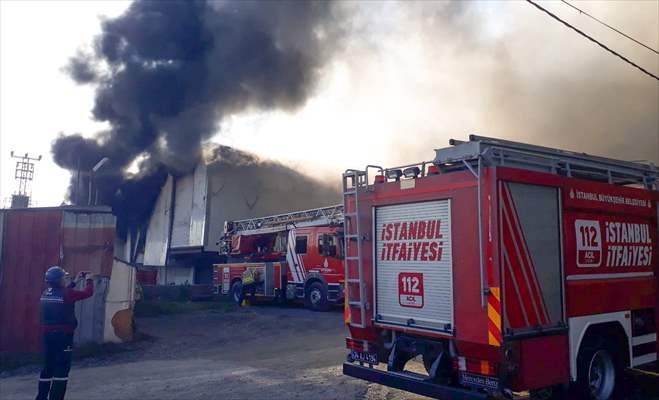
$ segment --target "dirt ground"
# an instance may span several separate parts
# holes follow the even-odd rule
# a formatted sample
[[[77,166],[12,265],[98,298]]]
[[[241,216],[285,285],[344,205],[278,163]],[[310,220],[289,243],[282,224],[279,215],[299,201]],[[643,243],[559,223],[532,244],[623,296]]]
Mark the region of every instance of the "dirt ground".
[[[345,335],[342,312],[317,313],[300,308],[282,308],[271,306],[257,306],[241,309],[211,310],[141,319],[137,321],[140,330],[154,338],[130,346],[132,350],[73,362],[67,394],[68,400],[118,399],[333,399],[421,399],[407,393],[342,376],[341,365],[345,358]],[[33,399],[36,392],[38,366],[24,368],[0,378],[0,398],[4,400],[15,399]]]
[[[345,335],[342,312],[316,313],[300,308],[284,308],[272,306],[257,306],[238,309],[232,307],[181,314],[137,319],[139,329],[151,338],[119,347],[122,351],[75,361],[71,372],[67,400],[178,399],[386,399],[423,399],[415,395],[343,376],[341,366],[346,354],[344,339]],[[38,366],[29,366],[0,376],[0,400],[33,399],[36,392]],[[633,399],[658,398],[646,392]]]

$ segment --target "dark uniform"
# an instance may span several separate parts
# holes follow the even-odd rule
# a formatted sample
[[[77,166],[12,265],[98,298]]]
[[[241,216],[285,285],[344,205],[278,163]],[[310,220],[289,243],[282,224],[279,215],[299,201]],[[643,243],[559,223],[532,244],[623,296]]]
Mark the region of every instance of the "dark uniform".
[[[71,287],[48,287],[41,296],[41,328],[43,336],[43,350],[44,366],[40,375],[37,400],[63,400],[68,380],[68,376],[71,365],[71,355],[73,347],[73,336],[77,323],[74,312],[75,302],[89,297],[93,294],[93,283],[92,279],[87,279],[85,289],[81,291],[75,290]]]

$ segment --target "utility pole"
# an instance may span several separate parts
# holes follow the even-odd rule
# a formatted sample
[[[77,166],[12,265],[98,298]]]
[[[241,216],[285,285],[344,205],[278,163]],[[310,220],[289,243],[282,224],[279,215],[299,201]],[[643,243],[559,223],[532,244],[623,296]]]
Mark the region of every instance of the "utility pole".
[[[110,161],[109,157],[104,157],[97,162],[93,168],[89,171],[88,194],[88,204],[89,206],[93,205],[97,205],[98,201],[98,190],[96,187],[96,194],[93,204],[92,202],[93,196],[92,198],[92,193],[94,176],[106,163]]]
[[[25,208],[29,207],[31,191],[30,193],[29,183],[33,180],[34,174],[34,169],[35,161],[40,161],[42,157],[41,155],[35,158],[26,153],[22,156],[15,155],[15,153],[11,150],[11,157],[17,159],[15,171],[15,179],[18,180],[18,191],[12,195],[11,208]]]

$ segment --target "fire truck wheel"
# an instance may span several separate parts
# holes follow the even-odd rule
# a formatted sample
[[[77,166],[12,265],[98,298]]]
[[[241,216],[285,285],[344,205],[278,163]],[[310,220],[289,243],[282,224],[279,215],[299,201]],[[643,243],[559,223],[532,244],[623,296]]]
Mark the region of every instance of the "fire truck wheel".
[[[327,290],[324,284],[320,282],[312,282],[307,288],[305,295],[305,306],[310,309],[314,311],[327,311],[330,307],[327,294]]]
[[[427,352],[422,354],[422,359],[426,372],[430,373],[433,364],[438,354],[437,352]]]
[[[242,302],[243,298],[243,286],[241,281],[237,280],[232,284],[230,294],[231,292],[231,297],[235,304],[239,305],[239,307]]]
[[[614,399],[618,397],[621,390],[621,380],[622,370],[621,365],[613,344],[601,337],[591,337],[582,345],[577,358],[577,388],[584,398],[595,400],[603,400]]]
[[[443,384],[449,384],[451,380],[452,370],[452,363],[449,356],[445,353],[442,353],[435,350],[430,350],[422,354],[422,360],[427,373],[431,375],[432,366],[439,356],[443,358],[439,361],[437,370],[434,377],[431,376],[435,382]]]

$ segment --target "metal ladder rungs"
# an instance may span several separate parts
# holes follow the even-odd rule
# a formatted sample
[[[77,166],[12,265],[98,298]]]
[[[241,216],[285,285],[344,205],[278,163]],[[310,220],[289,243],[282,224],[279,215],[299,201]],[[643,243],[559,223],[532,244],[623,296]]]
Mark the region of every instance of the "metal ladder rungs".
[[[362,323],[353,323],[353,312],[357,312],[356,310],[350,313],[350,317],[349,326],[363,328],[365,327],[364,321],[366,317],[366,305],[363,295],[363,279],[362,262],[361,258],[362,254],[362,239],[359,221],[359,190],[367,185],[367,175],[365,171],[350,170],[350,172],[343,175],[344,214],[343,212],[344,221],[350,222],[351,231],[355,228],[354,233],[344,234],[345,244],[345,256],[344,260],[346,271],[345,282],[349,284],[358,284],[359,290],[354,294],[359,294],[359,301],[351,301],[351,292],[346,286],[346,299],[347,305],[351,308],[359,308],[359,317]],[[357,261],[358,270],[356,276],[349,279],[349,266],[354,267],[354,261]],[[348,212],[347,202],[349,201],[349,196],[353,196],[354,202],[354,211]],[[356,241],[358,245],[356,249],[349,245],[351,241]],[[352,183],[348,180],[351,179]]]

